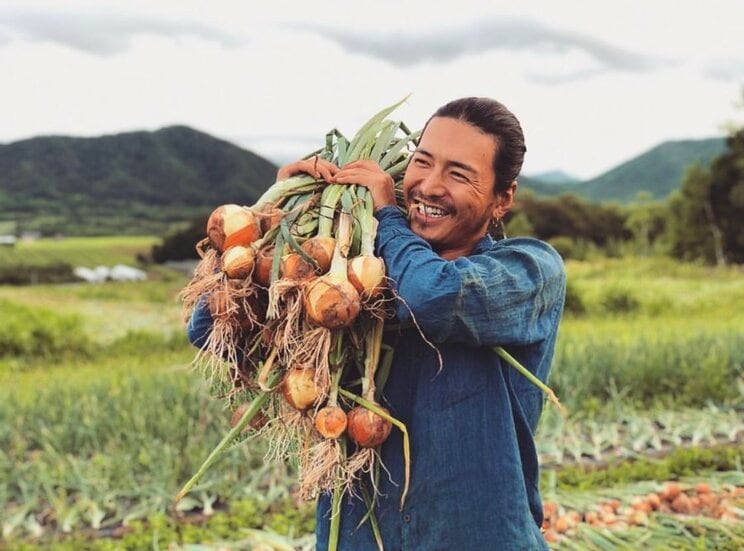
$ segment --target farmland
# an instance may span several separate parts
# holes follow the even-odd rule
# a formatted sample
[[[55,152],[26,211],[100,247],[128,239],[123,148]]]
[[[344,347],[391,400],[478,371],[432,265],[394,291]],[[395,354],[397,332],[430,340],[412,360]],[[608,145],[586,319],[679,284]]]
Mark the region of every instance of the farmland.
[[[219,542],[230,542],[233,549],[250,549],[260,542],[272,548],[312,548],[313,507],[296,501],[293,466],[263,463],[264,443],[254,438],[230,452],[177,507],[171,499],[229,427],[229,410],[208,398],[207,384],[189,365],[194,352],[186,341],[176,295],[185,279],[160,270],[158,279],[143,283],[67,284],[0,288],[0,314],[5,328],[0,336],[0,507],[3,511],[1,549],[118,549],[171,548],[217,549]],[[546,507],[555,507],[550,526],[558,549],[657,548],[696,549],[739,549],[744,540],[741,462],[744,458],[744,275],[738,268],[714,269],[657,258],[598,259],[568,263],[571,292],[557,346],[551,384],[570,413],[564,418],[548,406],[536,438],[544,472],[541,481]],[[151,242],[150,238],[52,240],[37,246],[40,257],[84,264],[127,262]],[[696,508],[663,498],[672,480]],[[662,496],[659,506],[643,505],[650,494]],[[19,260],[0,255],[0,265]]]

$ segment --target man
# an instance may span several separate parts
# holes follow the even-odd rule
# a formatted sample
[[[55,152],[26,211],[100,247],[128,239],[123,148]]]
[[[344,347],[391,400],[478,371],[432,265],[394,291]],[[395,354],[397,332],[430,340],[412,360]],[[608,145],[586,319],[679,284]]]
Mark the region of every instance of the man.
[[[332,182],[367,186],[374,200],[378,226],[377,247],[401,299],[397,314],[403,328],[394,335],[394,360],[381,402],[409,428],[412,454],[411,487],[403,510],[398,509],[404,473],[401,435],[395,430],[381,448],[382,470],[375,513],[386,550],[477,550],[548,549],[540,531],[542,518],[537,459],[533,437],[543,405],[542,393],[496,355],[491,347],[502,346],[544,381],[548,378],[565,292],[565,275],[561,259],[549,245],[527,237],[494,241],[488,234],[489,227],[498,224],[511,207],[525,150],[520,122],[501,103],[485,98],[462,98],[440,108],[428,122],[403,180],[409,220],[396,208],[392,179],[372,161],[358,161],[341,168],[321,160],[302,161],[280,168],[278,179],[303,171]],[[347,498],[342,505],[339,550],[377,550],[370,522],[359,525],[368,510],[360,498]],[[319,499],[317,519],[317,550],[327,548],[331,499],[326,494]],[[438,355],[410,322],[414,319],[425,336],[435,343],[442,359],[441,370]]]

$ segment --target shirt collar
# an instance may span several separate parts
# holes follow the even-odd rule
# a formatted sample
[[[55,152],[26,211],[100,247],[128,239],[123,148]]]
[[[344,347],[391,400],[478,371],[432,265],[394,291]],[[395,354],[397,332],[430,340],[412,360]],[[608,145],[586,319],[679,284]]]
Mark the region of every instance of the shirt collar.
[[[495,242],[490,234],[486,234],[482,239],[477,242],[471,254],[480,254],[484,253],[492,248]]]

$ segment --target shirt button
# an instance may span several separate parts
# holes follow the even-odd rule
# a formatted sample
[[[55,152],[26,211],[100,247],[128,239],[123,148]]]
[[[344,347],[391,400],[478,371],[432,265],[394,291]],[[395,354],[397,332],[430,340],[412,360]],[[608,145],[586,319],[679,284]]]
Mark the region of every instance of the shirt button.
[[[407,523],[410,522],[411,518],[410,514],[404,514],[403,519],[403,521]]]

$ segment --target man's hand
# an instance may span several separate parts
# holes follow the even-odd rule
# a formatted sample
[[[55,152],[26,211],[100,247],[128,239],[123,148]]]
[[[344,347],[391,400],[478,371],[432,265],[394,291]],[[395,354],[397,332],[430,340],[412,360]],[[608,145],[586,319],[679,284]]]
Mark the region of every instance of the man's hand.
[[[297,161],[281,167],[277,173],[276,181],[280,181],[301,173],[305,173],[310,175],[317,179],[322,179],[332,184],[334,176],[340,169],[334,164],[315,155],[309,159]]]
[[[365,187],[369,190],[373,200],[375,211],[385,206],[396,204],[393,178],[382,169],[375,161],[369,160],[358,160],[347,164],[336,173],[333,182],[341,184],[357,184]]]

